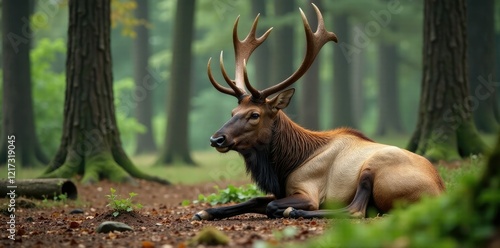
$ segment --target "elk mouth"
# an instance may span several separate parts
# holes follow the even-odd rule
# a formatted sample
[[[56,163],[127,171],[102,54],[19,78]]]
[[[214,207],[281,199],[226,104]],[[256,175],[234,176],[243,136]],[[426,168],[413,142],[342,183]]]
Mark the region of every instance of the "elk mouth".
[[[231,149],[228,147],[215,147],[216,150],[221,153],[226,153]]]
[[[227,152],[233,148],[235,144],[234,142],[229,143],[227,139],[226,135],[221,135],[217,136],[214,136],[210,137],[210,142],[211,146],[215,148],[218,152],[222,153],[226,153]]]

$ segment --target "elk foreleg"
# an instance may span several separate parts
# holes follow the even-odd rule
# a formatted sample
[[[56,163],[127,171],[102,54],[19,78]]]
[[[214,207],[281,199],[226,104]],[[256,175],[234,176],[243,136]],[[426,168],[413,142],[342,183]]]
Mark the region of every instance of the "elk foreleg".
[[[271,201],[275,200],[275,196],[267,196],[263,197],[257,197],[242,203],[230,206],[221,207],[215,208],[210,208],[199,212],[195,214],[192,218],[194,220],[210,220],[227,218],[238,215],[247,213],[251,213],[266,214],[266,210],[268,205]]]
[[[353,199],[349,205],[344,208],[335,210],[326,210],[328,209],[309,211],[295,208],[292,206],[284,211],[283,215],[286,217],[297,218],[301,217],[306,218],[324,218],[340,216],[349,216],[357,218],[364,218],[366,214],[368,203],[372,195],[373,185],[373,175],[370,170],[365,170],[361,173],[355,195]]]
[[[309,196],[302,194],[295,194],[290,196],[270,202],[267,206],[266,214],[270,218],[276,218],[285,217],[284,214],[285,210],[289,208],[305,210],[313,210],[318,209],[318,204],[311,200]]]

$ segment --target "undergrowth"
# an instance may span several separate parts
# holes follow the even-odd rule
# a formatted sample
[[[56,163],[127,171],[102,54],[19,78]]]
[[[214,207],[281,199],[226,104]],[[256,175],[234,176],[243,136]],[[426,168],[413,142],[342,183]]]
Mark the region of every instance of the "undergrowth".
[[[219,189],[218,186],[213,187],[219,192],[213,193],[207,196],[201,194],[198,196],[198,200],[193,201],[193,203],[209,203],[212,205],[223,204],[231,202],[237,203],[246,201],[252,198],[265,195],[262,191],[261,192],[255,184],[246,184],[248,185],[237,187],[230,185],[224,189]],[[183,201],[183,205],[186,205],[190,203],[188,200]]]

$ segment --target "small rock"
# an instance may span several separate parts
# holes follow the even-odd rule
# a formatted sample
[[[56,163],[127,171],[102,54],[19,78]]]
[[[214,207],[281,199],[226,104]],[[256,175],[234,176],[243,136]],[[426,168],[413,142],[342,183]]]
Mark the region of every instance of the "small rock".
[[[97,233],[108,233],[114,231],[121,231],[119,232],[128,231],[133,231],[133,228],[124,223],[112,221],[105,221],[98,226],[96,230]]]
[[[70,214],[82,214],[85,212],[81,209],[75,209],[71,211]]]

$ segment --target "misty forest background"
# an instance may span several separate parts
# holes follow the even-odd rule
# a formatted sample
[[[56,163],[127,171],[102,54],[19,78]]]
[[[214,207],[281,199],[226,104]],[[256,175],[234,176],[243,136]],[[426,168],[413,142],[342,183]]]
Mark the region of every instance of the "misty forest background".
[[[276,84],[293,73],[303,59],[305,39],[298,7],[304,10],[314,30],[316,19],[308,0],[253,1],[231,0],[189,1],[194,8],[194,15],[177,15],[177,1],[169,0],[114,0],[112,4],[111,48],[116,116],[123,146],[129,155],[148,153],[159,157],[186,144],[190,152],[210,149],[208,139],[228,118],[238,101],[215,90],[208,81],[206,67],[209,57],[215,58],[211,65],[218,82],[223,82],[217,66],[219,53],[223,50],[226,69],[232,77],[234,56],[231,35],[234,20],[240,14],[239,31],[240,39],[246,35],[255,16],[260,13],[259,34],[273,26],[273,31],[266,42],[253,54],[248,67],[251,82],[259,88]],[[339,44],[327,44],[318,55],[315,64],[303,78],[293,86],[298,90],[286,112],[293,120],[310,129],[323,130],[343,126],[355,127],[376,140],[397,139],[400,146],[406,146],[417,123],[422,77],[423,17],[423,1],[395,1],[339,0],[335,1],[314,1],[320,8],[325,18],[326,27],[338,36]],[[32,35],[30,56],[32,96],[36,136],[46,157],[53,158],[60,144],[64,110],[65,74],[68,27],[68,7],[66,1],[33,1],[31,20]],[[470,89],[480,83],[479,75],[489,76],[500,75],[500,1],[485,1],[495,3],[494,18],[489,18],[480,11],[469,11],[471,6],[483,6],[483,1],[468,1],[468,59],[485,62],[488,72],[470,65],[468,73]],[[483,134],[494,134],[498,129],[498,90],[496,95],[472,108],[478,130]],[[175,45],[174,30],[181,29],[193,21],[193,32]],[[186,57],[191,58],[189,66],[181,74],[173,75],[172,69]],[[173,61],[174,51],[184,44],[191,44],[191,55],[181,55]],[[482,52],[487,44],[483,42],[483,35],[494,35],[494,42],[489,53]],[[169,145],[167,139],[168,123],[181,122],[169,129],[175,131],[174,143]],[[174,157],[157,160],[163,163],[174,163],[180,160],[189,163],[190,158]],[[479,28],[493,24],[493,33],[485,34]],[[174,113],[184,113],[189,116],[186,124]],[[173,96],[185,93],[185,101],[175,102]],[[485,112],[483,104],[493,104],[494,111]]]

